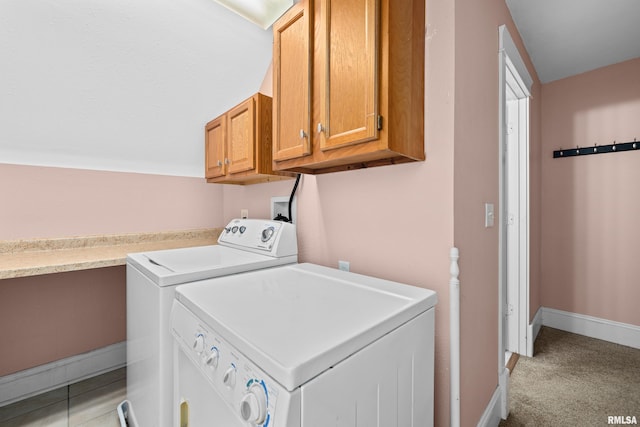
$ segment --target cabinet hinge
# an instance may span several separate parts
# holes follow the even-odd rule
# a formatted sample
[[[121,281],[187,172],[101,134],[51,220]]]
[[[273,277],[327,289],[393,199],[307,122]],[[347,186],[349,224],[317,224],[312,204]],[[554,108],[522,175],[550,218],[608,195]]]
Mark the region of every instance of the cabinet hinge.
[[[377,130],[382,130],[383,124],[383,117],[380,115],[378,115],[377,120]]]

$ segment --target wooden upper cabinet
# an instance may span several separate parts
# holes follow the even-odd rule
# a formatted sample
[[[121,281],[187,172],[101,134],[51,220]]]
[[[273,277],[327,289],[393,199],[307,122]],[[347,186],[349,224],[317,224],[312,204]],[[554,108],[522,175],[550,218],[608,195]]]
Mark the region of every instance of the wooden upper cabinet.
[[[378,87],[379,83],[377,64],[379,29],[377,18],[377,0],[356,1],[352,0],[320,0],[323,21],[319,26],[319,52],[323,73],[319,75],[320,93],[319,99],[320,109],[318,113],[320,117],[317,127],[320,149],[326,150],[376,139],[378,135],[376,124],[378,113]]]
[[[228,143],[229,173],[236,173],[251,170],[255,168],[254,152],[255,131],[255,100],[251,98],[231,110],[227,113],[228,127]]]
[[[226,117],[223,116],[213,120],[206,125],[205,132],[205,152],[206,174],[206,179],[220,177],[226,175],[226,165],[224,161],[226,157]]]
[[[319,173],[419,160],[424,160],[424,65],[425,43],[425,0],[302,0],[274,25],[274,130],[274,153],[275,169],[307,173]],[[310,21],[310,33],[303,28],[289,42],[284,35],[304,17]],[[306,60],[310,67],[310,87],[306,86]],[[306,114],[310,110],[310,124],[307,132]],[[307,138],[300,139],[303,129]],[[297,132],[297,141],[292,135]]]
[[[285,179],[289,179],[293,174],[274,171],[272,167],[272,98],[258,93],[205,125],[205,166],[207,182],[215,183],[248,184]]]
[[[311,151],[310,139],[311,131],[311,103],[310,99],[311,81],[311,63],[310,38],[311,22],[309,5],[305,0],[291,7],[273,26],[274,36],[274,51],[273,58],[274,66],[273,107],[274,125],[274,160],[283,160],[308,155]]]

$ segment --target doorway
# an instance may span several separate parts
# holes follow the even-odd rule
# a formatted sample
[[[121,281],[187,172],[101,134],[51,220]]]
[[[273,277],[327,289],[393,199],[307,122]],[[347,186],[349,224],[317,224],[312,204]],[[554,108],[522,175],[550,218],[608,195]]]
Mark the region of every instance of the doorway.
[[[501,418],[505,419],[508,415],[508,399],[509,371],[505,367],[505,350],[524,355],[532,355],[532,345],[528,345],[529,301],[529,99],[533,81],[505,25],[499,28],[499,171],[499,258],[498,369],[498,375],[501,400],[500,405]]]
[[[529,148],[528,139],[529,97],[523,92],[511,70],[507,69],[507,74],[505,84],[506,108],[504,160],[505,178],[503,182],[504,201],[502,215],[505,220],[505,235],[506,277],[504,302],[505,304],[503,337],[505,350],[512,353],[527,355],[527,330],[529,318],[528,294],[529,288],[529,187],[528,183],[529,169],[528,154]]]

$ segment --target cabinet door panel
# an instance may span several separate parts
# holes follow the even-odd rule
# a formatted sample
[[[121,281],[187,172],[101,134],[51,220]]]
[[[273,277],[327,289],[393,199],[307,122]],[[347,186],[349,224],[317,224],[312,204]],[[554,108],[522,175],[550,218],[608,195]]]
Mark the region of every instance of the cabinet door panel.
[[[326,44],[325,59],[326,66],[324,80],[324,96],[321,102],[321,122],[324,129],[320,135],[320,148],[325,150],[377,139],[378,92],[378,73],[379,5],[377,0],[323,0],[323,9],[322,38]]]
[[[304,156],[311,153],[310,117],[311,113],[310,92],[311,82],[310,21],[310,10],[308,0],[304,0],[292,7],[274,26],[274,73],[273,108],[274,130],[274,160],[282,160]]]
[[[205,131],[205,152],[206,174],[206,178],[214,178],[226,175],[226,166],[225,162],[226,154],[226,123],[225,116],[221,116],[207,124]]]
[[[255,135],[255,104],[252,97],[228,112],[228,145],[229,173],[235,173],[255,169],[254,147]]]

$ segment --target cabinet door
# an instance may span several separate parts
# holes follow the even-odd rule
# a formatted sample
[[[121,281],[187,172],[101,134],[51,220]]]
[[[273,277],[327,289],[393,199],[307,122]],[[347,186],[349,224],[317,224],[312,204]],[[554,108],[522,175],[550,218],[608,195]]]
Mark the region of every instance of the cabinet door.
[[[221,116],[208,123],[205,129],[205,162],[206,178],[214,178],[226,175],[226,166],[225,162],[226,154],[226,116]]]
[[[273,121],[274,125],[273,160],[283,160],[300,157],[311,153],[311,103],[310,99],[311,81],[311,21],[309,0],[302,0],[294,6],[274,24],[274,54]]]
[[[380,9],[379,0],[322,0],[319,35],[321,46],[318,53],[324,58],[326,66],[320,84],[320,122],[318,126],[321,150],[327,150],[370,140],[377,138],[379,73],[378,66],[379,21]]]
[[[235,107],[227,113],[228,127],[228,173],[232,174],[234,173],[247,171],[255,168],[254,146],[255,144],[255,100],[251,98]]]

